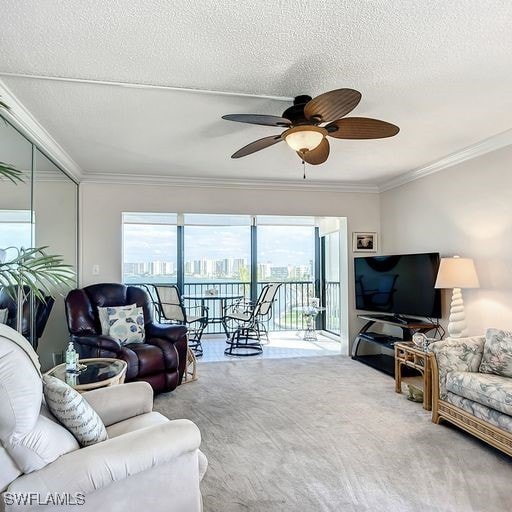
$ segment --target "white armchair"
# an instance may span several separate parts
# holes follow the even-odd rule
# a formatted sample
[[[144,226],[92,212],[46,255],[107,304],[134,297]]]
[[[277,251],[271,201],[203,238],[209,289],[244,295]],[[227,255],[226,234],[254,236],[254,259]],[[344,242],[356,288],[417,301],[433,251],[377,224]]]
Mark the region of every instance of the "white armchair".
[[[0,510],[37,510],[41,500],[83,499],[84,503],[79,508],[84,511],[136,511],[145,510],[175,512],[199,512],[202,508],[199,484],[206,470],[207,462],[199,447],[201,439],[199,429],[189,420],[170,421],[162,415],[152,411],[153,395],[151,387],[146,382],[138,382],[90,391],[83,395],[100,416],[107,427],[108,440],[82,449],[68,431],[57,422],[42,403],[42,384],[37,355],[21,335],[4,325],[0,325],[0,494]],[[43,507],[49,511],[62,511],[64,506],[56,504]],[[20,495],[29,501],[24,505],[14,504]]]

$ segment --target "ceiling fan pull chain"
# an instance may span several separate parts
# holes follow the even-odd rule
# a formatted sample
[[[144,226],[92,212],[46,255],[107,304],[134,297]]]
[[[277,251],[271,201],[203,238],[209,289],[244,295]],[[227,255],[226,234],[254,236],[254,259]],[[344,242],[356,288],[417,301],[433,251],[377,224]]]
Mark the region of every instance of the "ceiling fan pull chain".
[[[303,168],[303,177],[304,181],[306,179],[305,162],[306,161],[302,160]]]

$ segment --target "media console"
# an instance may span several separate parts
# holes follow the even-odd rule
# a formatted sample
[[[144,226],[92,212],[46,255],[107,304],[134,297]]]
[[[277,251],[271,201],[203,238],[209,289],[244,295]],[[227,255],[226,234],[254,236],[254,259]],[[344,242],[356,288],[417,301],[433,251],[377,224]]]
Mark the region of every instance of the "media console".
[[[394,377],[395,366],[394,361],[394,356],[382,352],[378,354],[358,354],[362,343],[370,343],[393,351],[395,342],[408,341],[412,340],[412,335],[417,332],[426,333],[439,327],[438,324],[413,318],[401,317],[398,318],[390,315],[380,315],[358,315],[359,318],[368,321],[357,334],[352,351],[352,359],[359,361]],[[370,328],[376,324],[383,324],[397,327],[402,330],[402,336],[400,337],[378,332],[370,331]],[[416,373],[411,369],[411,375]]]

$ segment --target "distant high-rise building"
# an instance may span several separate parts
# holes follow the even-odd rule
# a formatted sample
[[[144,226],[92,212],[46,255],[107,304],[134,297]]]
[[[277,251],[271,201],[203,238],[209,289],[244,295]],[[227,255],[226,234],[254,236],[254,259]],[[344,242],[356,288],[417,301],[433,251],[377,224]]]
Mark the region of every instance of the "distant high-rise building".
[[[287,279],[289,275],[288,267],[286,266],[272,266],[270,269],[270,277],[276,279]]]

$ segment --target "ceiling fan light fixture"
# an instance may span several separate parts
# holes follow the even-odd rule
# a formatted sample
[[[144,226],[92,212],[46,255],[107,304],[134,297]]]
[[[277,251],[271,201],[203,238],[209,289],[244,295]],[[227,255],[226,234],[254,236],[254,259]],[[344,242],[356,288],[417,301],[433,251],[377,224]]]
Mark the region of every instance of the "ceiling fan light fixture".
[[[291,149],[297,152],[303,153],[310,151],[318,147],[327,134],[327,130],[323,128],[312,125],[301,125],[292,128],[284,132],[282,136]]]

